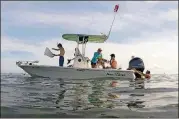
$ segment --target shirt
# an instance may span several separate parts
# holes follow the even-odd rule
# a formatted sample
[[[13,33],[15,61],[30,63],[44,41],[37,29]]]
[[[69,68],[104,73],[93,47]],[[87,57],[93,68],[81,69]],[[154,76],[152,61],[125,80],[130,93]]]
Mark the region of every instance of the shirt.
[[[97,63],[98,58],[102,58],[102,54],[97,52],[95,52],[93,57],[91,61],[91,62],[96,63]]]

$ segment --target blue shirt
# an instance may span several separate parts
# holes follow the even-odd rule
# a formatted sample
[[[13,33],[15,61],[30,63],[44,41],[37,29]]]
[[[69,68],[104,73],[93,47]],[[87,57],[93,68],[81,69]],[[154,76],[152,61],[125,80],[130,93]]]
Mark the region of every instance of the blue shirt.
[[[102,54],[101,53],[95,52],[93,57],[91,61],[91,62],[96,63],[97,63],[98,58],[100,58],[101,57],[102,59]]]

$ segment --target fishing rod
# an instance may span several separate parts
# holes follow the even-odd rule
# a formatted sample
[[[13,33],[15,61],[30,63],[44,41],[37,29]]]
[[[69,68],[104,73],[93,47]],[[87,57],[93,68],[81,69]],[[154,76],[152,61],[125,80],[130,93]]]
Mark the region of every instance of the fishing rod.
[[[112,23],[110,27],[110,29],[107,36],[106,41],[109,37],[113,26],[116,16],[117,12],[119,8],[119,4],[117,4],[116,6],[115,4],[114,11],[114,17]]]

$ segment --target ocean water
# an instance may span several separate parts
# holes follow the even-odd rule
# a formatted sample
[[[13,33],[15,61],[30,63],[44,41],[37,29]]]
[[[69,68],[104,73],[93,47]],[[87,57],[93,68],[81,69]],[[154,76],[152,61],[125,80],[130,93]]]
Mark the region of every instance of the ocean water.
[[[80,80],[51,79],[45,78],[32,78],[25,74],[1,74],[1,117],[25,117],[23,118],[32,117],[50,117],[48,118],[61,117],[66,118],[70,117],[77,118],[75,117],[92,118],[110,117],[123,118],[178,118],[178,75],[152,75],[152,78],[148,81],[140,81],[136,82],[130,81],[124,81],[108,79]]]

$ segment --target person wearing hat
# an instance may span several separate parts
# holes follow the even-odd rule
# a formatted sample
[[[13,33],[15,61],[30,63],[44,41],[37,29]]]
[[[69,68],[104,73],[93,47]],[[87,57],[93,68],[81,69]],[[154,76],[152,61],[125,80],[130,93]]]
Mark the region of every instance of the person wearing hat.
[[[106,67],[108,68],[117,69],[117,61],[115,59],[115,54],[111,54],[111,56],[110,54],[111,58],[109,62],[110,63],[110,67]]]
[[[95,52],[91,61],[91,66],[92,68],[96,68],[97,67],[97,63],[100,63],[98,62],[101,58],[102,60],[102,52],[101,54],[102,50],[100,47],[97,51],[98,52]]]
[[[52,48],[53,50],[60,51],[60,54],[52,54],[55,56],[59,56],[59,66],[63,66],[64,62],[64,57],[65,51],[61,43],[57,44],[58,49]]]

